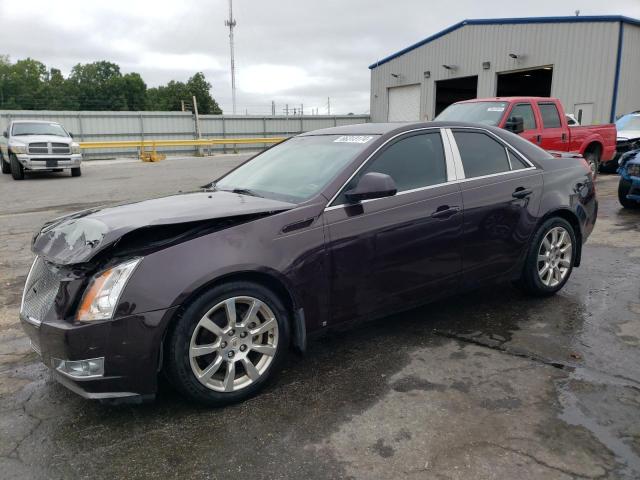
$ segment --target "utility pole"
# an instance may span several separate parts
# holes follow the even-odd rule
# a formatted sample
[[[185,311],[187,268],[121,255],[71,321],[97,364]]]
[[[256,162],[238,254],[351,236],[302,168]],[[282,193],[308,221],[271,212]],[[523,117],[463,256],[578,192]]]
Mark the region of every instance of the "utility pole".
[[[233,0],[229,0],[229,19],[225,21],[225,25],[229,27],[230,58],[231,70],[232,101],[232,108],[233,114],[236,114],[236,96],[235,73],[234,50],[234,29],[236,25],[236,21],[233,17],[233,5],[232,7]]]
[[[301,104],[300,113],[301,116],[305,115],[304,114],[304,106],[305,105]]]
[[[200,122],[199,116],[196,96],[192,96],[193,105],[193,109],[195,121],[196,137],[198,140],[201,139],[201,135]],[[199,156],[202,156],[202,150],[200,146],[199,147],[198,145],[197,150]]]
[[[181,100],[181,111],[184,112],[185,112],[185,104],[184,100]]]
[[[275,101],[272,101],[271,104],[272,116],[275,116],[276,112],[275,107]]]
[[[327,114],[330,115],[331,115],[331,108],[330,101],[330,97],[328,97],[327,102]]]

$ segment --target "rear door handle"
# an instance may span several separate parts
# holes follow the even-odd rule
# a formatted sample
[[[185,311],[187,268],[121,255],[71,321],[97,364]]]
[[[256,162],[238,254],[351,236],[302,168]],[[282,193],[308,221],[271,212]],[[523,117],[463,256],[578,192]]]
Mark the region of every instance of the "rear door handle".
[[[521,199],[525,198],[533,193],[533,191],[524,187],[519,187],[512,193],[512,197],[519,199]]]
[[[536,141],[537,143],[541,143],[542,138],[541,135],[537,135],[536,137]]]
[[[437,208],[431,215],[432,218],[441,219],[445,219],[450,217],[461,211],[461,207],[457,206],[442,205]]]

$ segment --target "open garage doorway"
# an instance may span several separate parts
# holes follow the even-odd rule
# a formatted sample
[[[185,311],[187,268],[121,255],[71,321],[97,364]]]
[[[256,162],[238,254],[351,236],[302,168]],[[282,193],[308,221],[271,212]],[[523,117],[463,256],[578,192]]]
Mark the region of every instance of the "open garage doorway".
[[[553,72],[553,66],[547,66],[538,68],[512,72],[498,73],[497,86],[497,90],[496,95],[500,97],[505,96],[529,96],[550,97]]]
[[[435,81],[436,88],[435,117],[447,107],[453,103],[464,100],[475,99],[477,95],[478,76],[470,76],[444,80]]]

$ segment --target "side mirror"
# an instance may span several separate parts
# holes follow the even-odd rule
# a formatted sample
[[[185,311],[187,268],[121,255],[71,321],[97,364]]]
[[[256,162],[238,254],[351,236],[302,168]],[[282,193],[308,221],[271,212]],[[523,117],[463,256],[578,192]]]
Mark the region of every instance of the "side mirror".
[[[355,187],[345,193],[345,197],[349,202],[354,203],[369,199],[381,198],[395,195],[397,192],[397,188],[393,179],[388,175],[382,173],[370,172],[362,176]]]
[[[9,137],[8,132],[6,129],[3,133],[3,137],[6,138],[8,138]]]
[[[74,134],[70,132],[68,132],[70,138],[74,138]]]
[[[512,132],[516,134],[522,133],[524,130],[524,121],[523,117],[517,116],[513,116],[508,119],[505,124],[504,128],[507,130]]]

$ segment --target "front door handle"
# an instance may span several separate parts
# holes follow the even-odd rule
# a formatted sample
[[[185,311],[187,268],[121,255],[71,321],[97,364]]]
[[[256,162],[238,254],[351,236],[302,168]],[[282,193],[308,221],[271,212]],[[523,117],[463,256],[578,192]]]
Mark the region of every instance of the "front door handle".
[[[518,187],[512,194],[513,199],[514,198],[521,199],[525,198],[533,193],[533,191],[524,187]]]
[[[536,141],[538,144],[541,143],[542,138],[541,135],[537,135],[536,137]]]
[[[461,207],[457,206],[442,205],[437,208],[431,215],[432,218],[441,219],[445,219],[450,217],[461,211]]]

